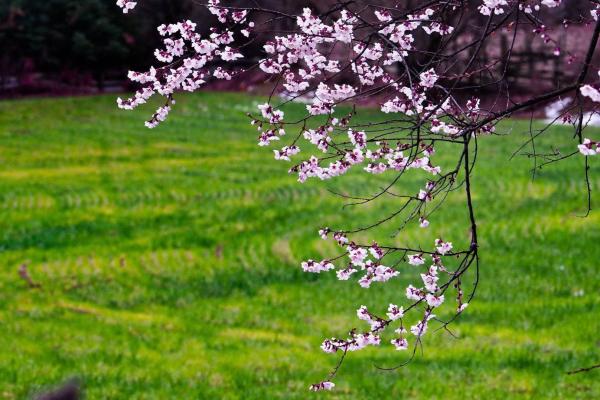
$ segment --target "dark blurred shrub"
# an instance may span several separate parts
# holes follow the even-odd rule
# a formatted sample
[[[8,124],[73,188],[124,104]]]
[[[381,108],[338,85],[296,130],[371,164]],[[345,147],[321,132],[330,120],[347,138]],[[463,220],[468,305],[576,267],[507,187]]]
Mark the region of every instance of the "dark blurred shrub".
[[[3,50],[0,63],[3,75],[22,75],[35,72],[54,73],[66,76],[91,74],[101,87],[106,71],[126,65],[130,60],[130,52],[127,40],[129,34],[123,18],[113,6],[112,2],[101,0],[11,0],[0,3],[0,46]]]

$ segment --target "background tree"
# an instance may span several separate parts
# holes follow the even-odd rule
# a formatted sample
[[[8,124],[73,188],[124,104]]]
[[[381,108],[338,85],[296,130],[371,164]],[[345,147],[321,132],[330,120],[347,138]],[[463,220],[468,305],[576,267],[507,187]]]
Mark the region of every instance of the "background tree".
[[[38,1],[33,0],[23,0],[3,3],[0,7],[0,20],[4,21],[0,30],[0,45],[3,49],[2,60],[3,77],[11,73],[18,73],[26,69],[43,72],[64,73],[68,71],[79,72],[91,72],[95,77],[99,86],[103,87],[104,73],[115,65],[122,65],[129,60],[129,51],[125,36],[124,24],[118,23],[123,19],[116,15],[113,7],[100,0],[69,1],[61,0]],[[26,67],[26,63],[33,64]]]

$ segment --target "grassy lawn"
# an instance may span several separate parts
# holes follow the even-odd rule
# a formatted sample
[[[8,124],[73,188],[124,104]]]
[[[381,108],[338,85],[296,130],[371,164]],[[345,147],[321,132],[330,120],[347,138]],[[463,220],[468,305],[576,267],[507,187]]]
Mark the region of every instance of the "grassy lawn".
[[[337,282],[334,276],[310,276],[299,271],[300,260],[335,255],[334,247],[317,236],[318,227],[357,227],[394,207],[390,200],[360,208],[344,207],[344,200],[328,193],[328,189],[364,195],[386,180],[386,176],[372,180],[360,173],[338,181],[298,184],[283,163],[273,161],[271,150],[260,148],[243,112],[254,110],[257,100],[243,95],[206,93],[181,98],[169,121],[156,130],[145,130],[142,123],[151,110],[129,113],[116,110],[114,96],[83,98],[0,102],[0,399],[21,399],[75,375],[83,381],[88,399],[302,399],[313,398],[352,399],[600,399],[600,371],[568,376],[566,371],[600,362],[600,212],[581,219],[585,204],[582,158],[578,157],[546,168],[532,181],[530,159],[508,157],[527,137],[528,122],[508,121],[498,131],[511,136],[481,138],[479,160],[473,180],[482,247],[482,277],[477,298],[452,328],[458,339],[442,332],[426,336],[424,351],[411,365],[390,373],[373,367],[397,365],[405,358],[388,345],[350,355],[342,369],[334,392],[322,394],[307,393],[307,385],[323,378],[338,359],[319,350],[323,338],[343,335],[352,327],[362,327],[354,312],[362,303],[376,309],[391,302],[404,303],[403,287],[419,278],[410,265],[403,266],[401,279],[365,290],[353,281]],[[462,194],[456,193],[426,231],[411,225],[393,241],[398,244],[432,243],[436,233],[458,244],[468,240]],[[537,145],[541,148],[568,143],[572,131],[557,126]],[[598,198],[600,183],[599,160],[592,159],[592,186]],[[40,288],[29,288],[17,272],[23,264]],[[423,177],[415,174],[401,188],[415,186]],[[380,233],[383,242],[394,229],[394,222]],[[302,106],[298,104],[287,112],[298,113]]]

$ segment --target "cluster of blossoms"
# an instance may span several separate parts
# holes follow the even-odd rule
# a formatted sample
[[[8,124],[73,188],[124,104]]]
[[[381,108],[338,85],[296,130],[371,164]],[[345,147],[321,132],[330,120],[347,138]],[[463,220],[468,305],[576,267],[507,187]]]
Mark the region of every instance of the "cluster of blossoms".
[[[182,90],[192,92],[197,90],[210,79],[223,80],[230,80],[244,70],[225,69],[217,63],[231,63],[243,57],[241,53],[229,46],[235,41],[234,31],[226,28],[221,29],[213,28],[208,36],[204,37],[196,32],[196,23],[188,20],[179,23],[162,25],[158,27],[158,32],[163,38],[163,48],[155,50],[155,56],[158,61],[167,65],[157,68],[153,67],[146,73],[130,71],[128,76],[131,81],[137,83],[141,86],[132,97],[124,100],[120,98],[116,101],[121,109],[131,110],[145,103],[153,96],[157,94],[166,98],[166,105],[157,109],[153,116],[146,123],[146,127],[153,128],[166,119],[174,101],[172,96],[176,92]],[[239,11],[226,9],[219,6],[219,0],[211,0],[209,9],[222,23],[226,22],[237,27],[242,36],[249,36],[255,23],[247,21],[248,12],[243,10]],[[136,3],[124,0],[120,0],[118,4],[126,11],[132,9]]]
[[[509,0],[483,0],[483,3],[478,8],[481,14],[488,16],[493,15],[500,15],[505,13],[505,9],[509,6]],[[525,0],[525,1],[518,1],[519,9],[528,14],[531,14],[540,10],[540,4],[549,8],[554,8],[559,6],[562,0]]]
[[[578,147],[580,153],[586,156],[593,156],[600,153],[600,143],[593,141],[586,137]],[[600,91],[591,85],[585,85],[580,88],[581,94],[596,103],[600,103]],[[597,19],[597,15],[595,12],[591,12],[595,19]],[[600,77],[600,70],[598,74]]]
[[[291,168],[291,172],[297,173],[301,183],[312,176],[324,180],[345,174],[353,166],[366,162],[365,171],[374,174],[381,174],[387,170],[402,171],[413,168],[421,169],[435,175],[441,172],[441,167],[432,165],[429,157],[435,152],[432,144],[423,147],[420,157],[403,153],[411,150],[412,146],[405,143],[398,143],[391,148],[388,141],[374,141],[368,138],[366,132],[347,127],[352,116],[338,117],[334,115],[336,107],[339,103],[350,101],[360,93],[359,88],[348,84],[328,84],[324,82],[349,66],[363,90],[370,86],[383,85],[395,93],[390,99],[381,105],[382,112],[409,115],[418,115],[431,122],[433,134],[457,134],[460,128],[439,120],[450,111],[453,100],[448,97],[441,106],[427,99],[427,92],[433,89],[439,77],[433,68],[423,71],[414,86],[409,83],[403,85],[385,71],[384,66],[400,61],[408,55],[414,41],[413,32],[421,26],[427,34],[447,34],[452,32],[451,28],[430,20],[435,13],[433,9],[427,9],[417,15],[409,15],[404,23],[393,23],[391,15],[384,10],[375,13],[381,28],[378,32],[385,40],[368,45],[355,39],[354,29],[357,19],[344,10],[328,25],[306,8],[296,20],[300,32],[284,36],[278,36],[264,45],[264,50],[269,57],[260,61],[259,66],[266,74],[282,76],[284,80],[283,86],[292,96],[310,90],[315,82],[314,95],[306,107],[310,116],[327,115],[328,121],[315,129],[306,129],[302,136],[321,151],[329,161],[324,166],[318,157],[313,155]],[[265,146],[279,140],[286,133],[286,125],[283,119],[283,112],[266,104],[259,106],[263,120],[253,120],[260,132],[258,144]],[[335,45],[346,45],[349,51],[344,59],[333,59],[327,55]],[[275,159],[290,161],[290,150],[287,146],[275,152]],[[350,142],[342,143],[335,140],[344,131]],[[300,147],[294,143],[293,154],[300,152]],[[331,160],[332,148],[338,155],[337,159]]]
[[[117,6],[121,7],[123,11],[123,13],[127,13],[131,10],[135,8],[137,4],[137,2],[132,0],[117,0]]]
[[[369,311],[367,307],[363,305],[357,310],[357,318],[369,324],[369,330],[361,332],[352,329],[349,337],[345,339],[335,338],[326,339],[321,343],[321,348],[324,352],[334,354],[338,352],[344,353],[357,351],[370,346],[378,346],[382,343],[381,335],[387,328],[394,327],[394,337],[389,341],[396,350],[403,351],[409,348],[408,331],[418,341],[427,333],[430,320],[437,319],[434,310],[442,305],[445,299],[444,291],[439,284],[440,277],[438,273],[452,274],[442,263],[442,256],[452,256],[452,243],[438,239],[434,242],[436,251],[427,255],[423,253],[413,254],[407,257],[408,263],[414,266],[420,266],[425,264],[427,256],[431,258],[432,264],[425,272],[421,273],[422,287],[418,288],[410,284],[406,289],[406,298],[413,302],[408,309],[412,309],[420,304],[424,305],[422,316],[407,330],[405,326],[405,309],[395,304],[389,304],[387,309],[386,318],[380,317]],[[353,266],[368,270],[373,261],[367,259],[370,255],[374,260],[379,260],[386,256],[386,252],[375,243],[368,247],[360,246],[350,243],[347,247],[347,254],[350,260],[350,268],[337,270],[339,280],[348,280],[347,271],[357,272]],[[311,261],[302,264],[306,272],[319,272],[332,270],[336,267],[329,261],[317,263]],[[469,304],[462,301],[462,292],[459,288],[457,300],[458,304],[456,312],[461,313]],[[339,239],[344,235],[338,232],[333,236],[340,246],[346,246],[347,241]],[[321,235],[325,240],[331,231],[328,227],[319,231]],[[329,389],[321,385],[328,381],[311,386],[312,390],[318,390]],[[359,281],[363,287],[368,288],[368,285],[363,285],[364,276]]]
[[[578,145],[578,150],[579,148],[580,153],[586,156],[593,156],[599,153],[600,153],[600,144],[599,142],[595,142],[587,138],[585,138],[582,144]]]
[[[379,346],[387,328],[393,328],[393,337],[388,341],[397,351],[407,350],[410,344],[418,346],[433,320],[445,325],[439,316],[446,307],[456,316],[464,311],[475,291],[465,296],[461,287],[462,277],[479,259],[476,227],[469,178],[474,162],[471,158],[478,136],[494,132],[497,120],[527,106],[517,104],[502,112],[483,109],[480,98],[454,95],[453,89],[486,68],[475,70],[474,55],[462,71],[453,61],[453,52],[431,52],[430,43],[446,44],[455,39],[452,13],[461,6],[447,7],[447,3],[428,2],[407,13],[370,5],[358,12],[350,5],[341,5],[321,17],[307,7],[297,15],[265,11],[266,15],[287,19],[296,26],[280,34],[262,29],[251,20],[261,9],[223,6],[219,0],[209,0],[205,5],[215,21],[208,34],[199,34],[193,21],[158,26],[164,44],[154,54],[161,65],[144,72],[129,72],[129,78],[141,86],[130,99],[118,99],[119,108],[134,109],[157,94],[167,100],[145,124],[151,129],[165,120],[174,103],[173,95],[178,91],[195,91],[211,80],[230,80],[245,71],[238,66],[247,44],[262,43],[263,56],[254,64],[286,99],[276,105],[278,97],[274,96],[248,117],[258,133],[258,144],[265,147],[280,143],[273,151],[274,159],[292,163],[290,173],[297,174],[300,183],[312,178],[328,180],[356,170],[368,176],[386,174],[393,178],[393,182],[374,196],[359,201],[365,203],[385,195],[400,199],[399,210],[366,228],[350,232],[323,228],[318,233],[324,239],[332,238],[344,252],[341,256],[320,261],[308,260],[300,264],[303,271],[317,274],[333,270],[340,281],[355,280],[364,289],[395,281],[400,274],[416,278],[404,290],[408,305],[389,304],[384,317],[378,316],[362,305],[357,311],[358,318],[370,325],[368,329],[351,331],[348,337],[325,339],[320,348],[327,353],[354,352],[369,346]],[[414,221],[421,228],[429,228],[431,215],[449,194],[460,187],[464,188],[470,213],[470,246],[465,250],[455,250],[452,242],[437,238],[430,250],[377,244],[361,245],[351,235],[404,216],[404,225]],[[482,38],[459,48],[480,50],[480,44],[502,27],[510,15],[524,13],[533,26],[528,32],[541,38],[547,43],[555,44],[544,25],[532,16],[543,7],[551,9],[559,6],[561,0],[481,0],[475,11],[488,17],[488,26],[482,29]],[[360,124],[354,118],[356,111],[339,111],[344,107],[378,95],[378,112],[389,121]],[[435,163],[439,142],[459,149],[455,168],[446,169]],[[418,192],[406,195],[397,195],[390,190],[406,172],[421,180]],[[286,119],[287,102],[301,97],[306,100],[305,116],[299,120]],[[600,104],[600,91],[582,81],[571,89]],[[586,156],[600,153],[600,143],[582,138],[578,150]],[[336,369],[329,379],[310,386],[313,391],[333,389]],[[125,13],[135,8],[135,1],[117,0]],[[590,16],[598,20],[600,5],[594,6]],[[554,56],[560,56],[560,49],[555,45]],[[347,255],[347,259],[341,266],[336,263]],[[517,23],[509,29],[521,29]]]
[[[432,264],[425,272],[421,273],[422,287],[418,288],[410,284],[406,289],[406,298],[414,302],[410,309],[421,303],[425,304],[424,315],[416,324],[410,327],[410,331],[414,336],[421,337],[426,333],[429,321],[435,317],[432,311],[443,304],[445,299],[444,290],[438,284],[440,272],[452,275],[442,263],[442,256],[452,256],[452,243],[437,239],[435,243],[436,251],[429,254]],[[399,350],[407,349],[408,341],[403,335],[406,331],[403,326],[404,308],[390,303],[387,314],[388,319],[380,318],[369,312],[365,306],[361,306],[357,311],[358,318],[370,324],[370,331],[362,333],[351,332],[351,338],[345,339],[330,338],[324,341],[321,346],[322,350],[328,353],[335,353],[339,350],[344,351],[356,351],[364,348],[369,345],[377,345],[381,343],[379,334],[394,321],[400,320],[400,326],[394,331],[401,336],[393,339],[391,343]],[[351,242],[346,248],[350,262],[347,268],[338,269],[337,274],[339,280],[346,280],[359,268],[366,272],[358,281],[363,288],[369,288],[371,281],[385,281],[392,277],[397,276],[399,272],[391,268],[378,265],[378,261],[386,256],[386,252],[375,243],[367,247],[359,246]],[[336,269],[334,265],[328,261],[317,263],[309,261],[302,264],[305,271],[317,273]],[[407,256],[409,265],[420,266],[426,263],[426,256],[423,252]],[[458,301],[457,312],[461,312],[467,307],[459,296]],[[325,228],[320,231],[326,237],[330,230]],[[375,260],[370,260],[370,256]]]

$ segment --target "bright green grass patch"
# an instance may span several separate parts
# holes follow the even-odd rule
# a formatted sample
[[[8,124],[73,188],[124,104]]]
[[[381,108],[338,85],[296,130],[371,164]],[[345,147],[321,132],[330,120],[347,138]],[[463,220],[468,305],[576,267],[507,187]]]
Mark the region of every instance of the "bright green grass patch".
[[[0,102],[0,399],[20,399],[74,375],[81,378],[89,399],[229,399],[310,398],[513,399],[600,398],[600,371],[567,377],[567,370],[600,362],[599,213],[579,219],[585,205],[582,158],[578,157],[542,170],[532,182],[530,161],[522,157],[509,161],[510,154],[527,138],[527,123],[508,121],[498,131],[511,136],[480,138],[479,162],[474,175],[474,194],[481,231],[482,279],[476,301],[453,327],[458,340],[442,332],[426,336],[424,352],[411,365],[388,374],[373,367],[399,365],[404,357],[387,346],[351,355],[343,367],[334,392],[316,396],[306,391],[309,384],[324,377],[337,360],[317,349],[323,338],[344,335],[349,328],[360,325],[354,311],[362,304],[373,306],[402,301],[404,285],[417,279],[414,269],[404,268],[398,281],[364,290],[354,282],[336,282],[332,276],[310,276],[300,272],[300,260],[336,255],[336,248],[315,235],[320,226],[358,227],[395,208],[390,199],[363,207],[342,207],[345,201],[328,193],[327,189],[365,196],[387,179],[355,174],[337,181],[300,184],[286,174],[287,165],[274,161],[270,150],[259,148],[244,113],[255,109],[258,99],[233,94],[205,93],[181,98],[170,120],[152,132],[141,125],[148,111],[130,113],[117,111],[113,96]],[[393,240],[388,237],[397,226],[392,223],[379,234],[380,239],[406,244],[432,243],[437,233],[459,245],[468,239],[462,193],[455,193],[427,231],[410,226]],[[556,127],[537,146],[572,146],[569,128]],[[28,289],[16,271],[23,263],[40,289]],[[415,190],[423,175],[409,174],[397,190]],[[592,185],[595,192],[600,186],[600,169],[592,158]],[[448,166],[453,156],[439,151],[438,161]],[[299,115],[303,106],[293,104],[286,112]],[[376,117],[371,110],[362,110],[358,118]]]

